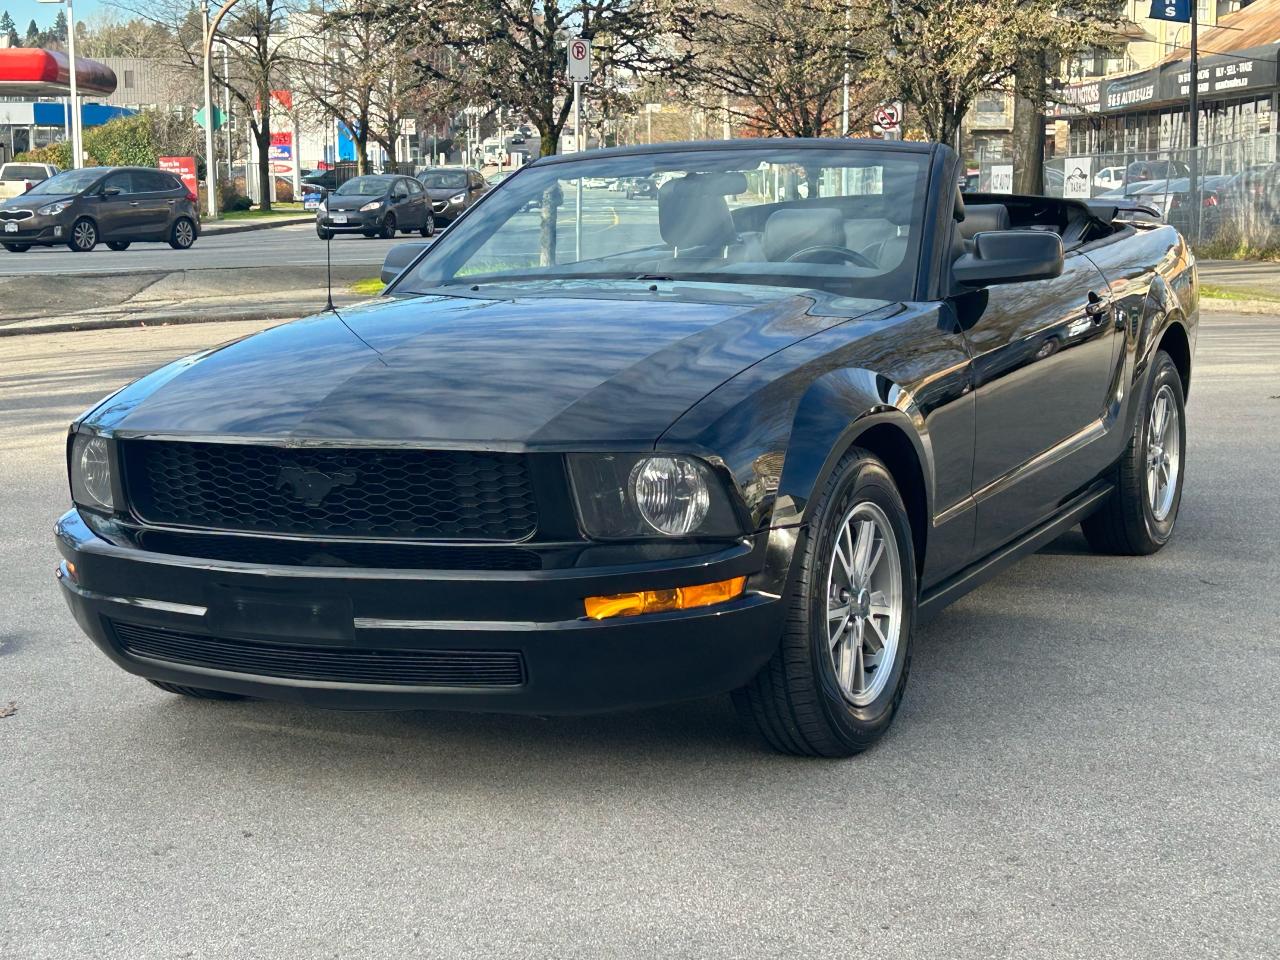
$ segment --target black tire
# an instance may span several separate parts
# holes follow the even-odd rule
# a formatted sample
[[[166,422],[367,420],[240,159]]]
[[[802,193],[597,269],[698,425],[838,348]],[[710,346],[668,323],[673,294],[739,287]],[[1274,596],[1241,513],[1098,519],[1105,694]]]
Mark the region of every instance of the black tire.
[[[94,221],[86,216],[76,220],[72,225],[67,245],[73,252],[90,252],[96,247],[99,240],[98,230]]]
[[[195,699],[227,701],[234,701],[246,699],[243,695],[180,685],[154,680],[148,680],[148,682],[160,689],[170,693]]]
[[[32,244],[20,243],[5,243],[3,245],[6,250],[13,253],[20,253],[27,252],[30,248]]]
[[[168,241],[171,247],[178,250],[187,250],[194,244],[196,237],[196,228],[194,222],[186,217],[179,217],[175,221],[170,230]]]
[[[379,230],[379,236],[383,239],[392,239],[396,236],[397,222],[395,214],[388,212]]]
[[[326,229],[319,225],[317,225],[316,230],[317,236],[322,240],[330,240],[333,235],[333,231]]]
[[[750,683],[732,696],[740,716],[778,752],[809,756],[848,757],[873,745],[887,731],[902,699],[909,671],[917,592],[914,554],[909,517],[893,479],[881,461],[856,446],[846,453],[816,498],[808,534],[796,548],[794,585],[788,600],[789,612],[778,651]],[[828,572],[837,538],[851,510],[867,502],[878,508],[889,524],[897,546],[901,603],[897,645],[883,686],[870,702],[857,707],[840,690],[828,635]]]
[[[427,214],[424,224],[420,229],[420,236],[424,238],[429,238],[434,236],[435,232],[435,223],[433,214]]]
[[[131,244],[131,241],[107,241],[106,244],[108,248],[114,251],[123,251],[128,249]]]
[[[1162,350],[1155,355],[1131,438],[1112,475],[1116,490],[1097,511],[1081,523],[1084,534],[1094,552],[1116,555],[1150,555],[1161,549],[1171,538],[1179,510],[1186,465],[1186,432],[1185,401],[1181,377],[1171,357]],[[1171,397],[1177,428],[1177,464],[1171,503],[1159,517],[1149,495],[1148,459],[1153,403],[1158,396]]]

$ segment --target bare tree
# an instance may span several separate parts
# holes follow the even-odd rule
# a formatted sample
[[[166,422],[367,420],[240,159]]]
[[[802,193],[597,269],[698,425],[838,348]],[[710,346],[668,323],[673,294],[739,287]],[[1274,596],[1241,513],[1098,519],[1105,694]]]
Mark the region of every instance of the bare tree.
[[[572,35],[588,35],[595,39],[594,60],[597,71],[668,72],[682,68],[692,61],[692,52],[663,38],[690,34],[692,14],[674,0],[584,0],[574,3],[543,0],[377,0],[381,20],[407,35],[409,45],[419,51],[414,61],[418,78],[438,85],[457,100],[472,100],[513,107],[525,113],[540,130],[542,154],[556,153],[563,128],[573,108],[570,85],[566,77],[566,39]]]
[[[907,101],[930,139],[954,144],[963,117],[981,90],[1009,86],[1017,75],[1034,76],[1044,63],[1091,45],[1108,43],[1120,21],[1120,0],[1079,0],[1068,6],[1056,0],[897,0],[893,3],[874,3],[865,8],[876,30],[888,40],[869,66],[889,93]]]
[[[723,110],[750,130],[765,136],[810,137],[838,134],[843,102],[842,90],[845,70],[856,70],[867,57],[868,30],[863,11],[854,9],[848,0],[741,0],[732,4],[716,4],[715,15],[706,17],[689,44],[695,61],[679,78],[694,98],[708,91],[721,97]]]
[[[257,150],[257,173],[261,209],[270,210],[271,180],[270,151],[277,91],[284,89],[292,39],[288,31],[286,0],[243,0],[223,18],[217,34],[218,42],[225,43],[228,53],[228,69],[224,75],[215,56],[212,70],[215,86],[229,90],[231,97],[241,105]],[[193,70],[203,70],[203,32],[200,11],[186,0],[123,0],[117,5],[139,19],[165,26],[174,38],[170,56]]]

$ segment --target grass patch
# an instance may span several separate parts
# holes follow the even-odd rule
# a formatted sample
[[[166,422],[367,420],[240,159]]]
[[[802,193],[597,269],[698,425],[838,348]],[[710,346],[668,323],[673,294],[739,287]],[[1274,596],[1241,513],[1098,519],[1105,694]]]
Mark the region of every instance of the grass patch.
[[[366,278],[356,281],[349,286],[350,292],[360,295],[378,295],[382,290],[384,285],[380,278],[374,277],[370,278]]]
[[[1241,301],[1260,301],[1280,303],[1280,294],[1271,291],[1255,288],[1233,286],[1229,287],[1211,283],[1201,283],[1200,288],[1201,295],[1206,298],[1240,302]]]
[[[265,219],[277,217],[290,217],[309,212],[304,210],[301,203],[275,203],[270,211],[255,209],[223,212],[219,219],[225,221],[235,221]]]

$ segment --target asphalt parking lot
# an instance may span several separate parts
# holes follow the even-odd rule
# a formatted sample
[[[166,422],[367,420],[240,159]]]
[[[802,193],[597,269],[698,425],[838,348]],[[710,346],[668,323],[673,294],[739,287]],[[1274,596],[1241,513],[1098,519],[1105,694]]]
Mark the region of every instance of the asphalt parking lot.
[[[1273,957],[1280,942],[1280,546],[1276,449],[1280,448],[1280,322],[1270,315],[1204,317],[1190,399],[1188,475],[1178,532],[1169,548],[1151,559],[1095,558],[1074,531],[954,606],[918,635],[911,681],[896,727],[872,752],[849,762],[802,760],[769,754],[740,732],[726,698],[600,718],[538,719],[450,714],[340,714],[262,703],[195,703],[167,695],[116,669],[78,632],[53,582],[52,522],[65,505],[64,424],[104,393],[165,360],[249,331],[240,323],[13,337],[0,346],[0,577],[0,702],[17,708],[0,726],[0,957],[747,957],[1008,958]]]

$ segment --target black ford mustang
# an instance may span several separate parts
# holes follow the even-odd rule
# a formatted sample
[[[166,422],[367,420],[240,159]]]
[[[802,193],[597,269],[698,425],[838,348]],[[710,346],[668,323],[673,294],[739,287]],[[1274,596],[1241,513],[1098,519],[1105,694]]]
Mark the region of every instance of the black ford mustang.
[[[1115,207],[1036,197],[958,195],[959,158],[945,145],[773,140],[644,147],[544,159],[518,172],[469,211],[430,249],[395,248],[386,295],[360,307],[324,313],[175,362],[119,391],[73,423],[68,448],[73,506],[57,524],[61,586],[81,627],[117,664],[175,693],[207,698],[262,697],[335,707],[452,708],[545,713],[595,711],[732,691],[741,711],[778,750],[817,755],[854,754],[885,732],[903,695],[917,622],[1077,522],[1099,552],[1146,555],[1171,537],[1184,477],[1185,405],[1197,326],[1195,262],[1176,230]],[[654,178],[657,196],[637,204],[580,185],[594,179]]]

